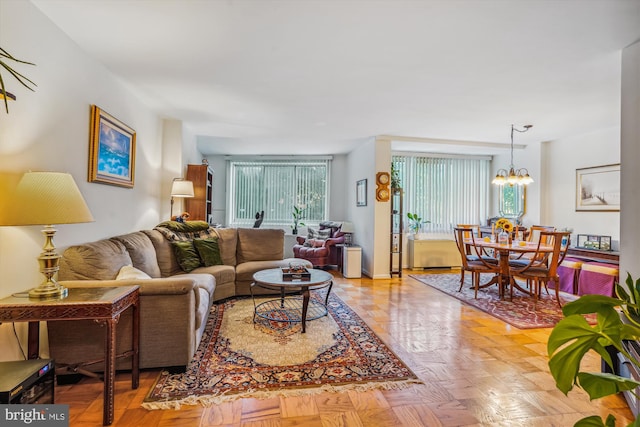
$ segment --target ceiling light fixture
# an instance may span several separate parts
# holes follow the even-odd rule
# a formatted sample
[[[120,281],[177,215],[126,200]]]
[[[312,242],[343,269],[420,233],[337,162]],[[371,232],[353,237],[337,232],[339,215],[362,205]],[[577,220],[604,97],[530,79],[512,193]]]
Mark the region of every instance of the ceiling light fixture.
[[[513,159],[514,140],[513,136],[515,131],[522,133],[527,132],[533,125],[525,125],[523,130],[516,129],[512,123],[511,128],[510,167],[509,172],[505,169],[499,169],[495,177],[492,181],[492,184],[503,186],[508,183],[511,187],[515,184],[522,185],[527,185],[533,182],[533,180],[530,176],[526,168],[515,169]]]

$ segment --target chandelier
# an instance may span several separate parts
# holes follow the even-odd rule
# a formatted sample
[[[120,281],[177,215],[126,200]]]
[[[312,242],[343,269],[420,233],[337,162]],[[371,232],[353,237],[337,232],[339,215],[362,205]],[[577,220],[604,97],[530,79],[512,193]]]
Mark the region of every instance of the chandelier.
[[[533,182],[533,180],[530,176],[526,168],[515,169],[513,162],[513,152],[514,146],[513,139],[514,131],[522,133],[527,132],[533,125],[525,125],[523,130],[516,129],[512,123],[511,128],[511,144],[510,151],[511,159],[509,171],[505,169],[499,169],[495,177],[492,181],[492,184],[503,186],[508,183],[511,187],[515,184],[522,185],[527,185]]]

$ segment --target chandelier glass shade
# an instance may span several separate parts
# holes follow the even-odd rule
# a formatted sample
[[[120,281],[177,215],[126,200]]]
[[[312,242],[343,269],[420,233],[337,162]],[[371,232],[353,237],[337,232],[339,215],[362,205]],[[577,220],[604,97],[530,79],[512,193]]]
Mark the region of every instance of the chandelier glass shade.
[[[513,137],[513,132],[515,131],[523,133],[529,130],[533,125],[525,125],[523,130],[516,129],[512,123],[511,128],[511,135],[510,158],[511,160],[509,170],[504,169],[499,169],[495,177],[492,181],[492,184],[501,186],[506,185],[528,185],[534,181],[529,174],[526,168],[515,169],[513,162],[513,152],[514,148]]]

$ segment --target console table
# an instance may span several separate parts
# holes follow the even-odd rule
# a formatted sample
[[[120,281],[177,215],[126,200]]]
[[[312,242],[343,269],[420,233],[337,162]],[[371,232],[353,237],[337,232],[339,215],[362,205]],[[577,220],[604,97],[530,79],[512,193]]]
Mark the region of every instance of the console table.
[[[132,389],[137,389],[139,384],[139,286],[124,286],[123,287],[75,288],[69,288],[68,298],[60,299],[30,299],[27,294],[17,294],[0,300],[0,322],[29,322],[28,335],[28,354],[29,360],[39,358],[39,321],[79,320],[94,320],[105,323],[105,357],[103,425],[111,425],[114,417],[114,394],[116,347],[116,326],[122,313],[131,306],[133,310],[132,333],[132,350],[124,356],[132,356]]]
[[[567,255],[574,258],[578,258],[587,261],[592,261],[619,265],[619,252],[613,251],[603,251],[590,249],[586,249],[574,247],[569,247],[567,251]]]

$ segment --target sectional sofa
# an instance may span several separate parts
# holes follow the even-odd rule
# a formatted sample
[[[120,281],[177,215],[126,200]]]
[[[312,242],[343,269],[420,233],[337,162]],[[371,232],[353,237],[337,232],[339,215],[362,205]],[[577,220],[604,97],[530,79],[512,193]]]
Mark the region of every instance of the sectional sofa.
[[[167,367],[186,367],[199,345],[212,303],[235,295],[249,295],[253,274],[259,270],[287,266],[292,262],[302,263],[311,268],[311,264],[298,259],[283,259],[284,231],[272,229],[212,228],[205,222],[195,222],[184,224],[166,222],[151,230],[145,230],[66,248],[60,261],[59,281],[66,287],[106,287],[132,285],[140,285],[140,368]],[[91,321],[56,321],[48,324],[50,354],[58,365],[67,365],[70,371],[103,371],[102,361],[86,365],[81,362],[100,360],[104,352],[102,326]],[[176,241],[186,242],[203,239],[217,242],[220,264],[197,266],[186,273],[179,263],[181,254],[175,249]],[[117,331],[117,353],[130,349],[131,319],[130,312],[126,312],[119,321]],[[117,369],[130,369],[130,358],[118,359]]]

